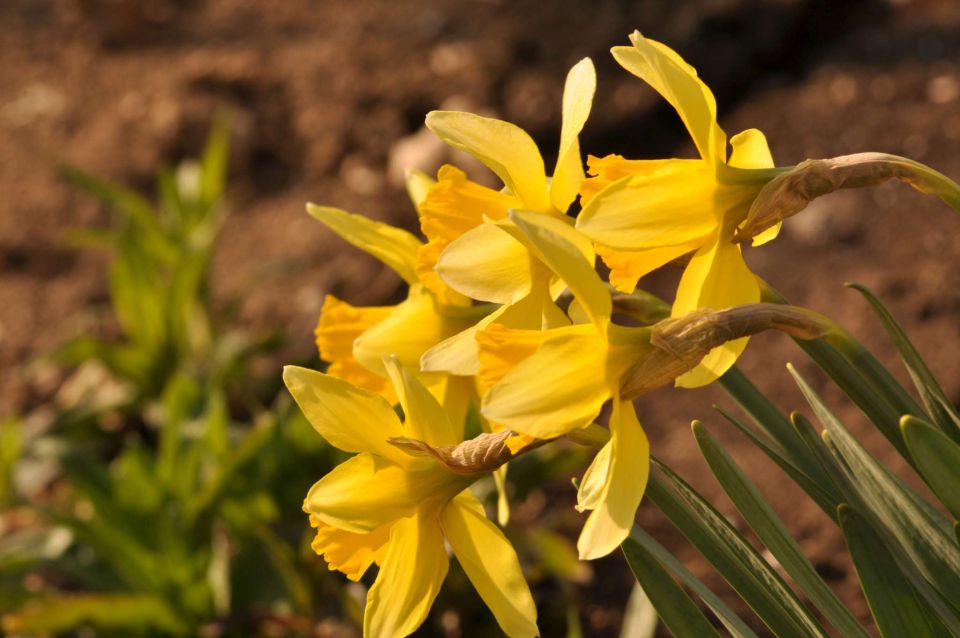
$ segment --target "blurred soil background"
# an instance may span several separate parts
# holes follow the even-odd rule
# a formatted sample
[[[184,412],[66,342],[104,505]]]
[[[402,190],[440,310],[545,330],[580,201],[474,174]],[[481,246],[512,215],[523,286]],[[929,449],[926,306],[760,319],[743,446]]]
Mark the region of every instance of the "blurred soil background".
[[[253,328],[285,330],[289,341],[273,365],[315,358],[311,333],[326,292],[360,305],[396,301],[401,283],[396,277],[328,232],[303,212],[306,200],[332,205],[416,230],[416,217],[402,190],[403,169],[410,164],[431,171],[452,158],[479,175],[480,168],[448,153],[421,125],[432,108],[471,110],[505,118],[529,130],[552,165],[559,138],[560,97],[566,69],[587,54],[598,64],[599,92],[581,142],[584,153],[640,157],[691,156],[693,148],[677,117],[647,86],[615,65],[607,51],[635,29],[671,45],[696,67],[718,98],[721,124],[729,134],[755,126],[766,133],[778,165],[863,151],[905,154],[960,180],[960,3],[950,0],[617,1],[477,0],[460,2],[388,0],[254,2],[250,0],[5,0],[0,3],[0,233],[0,412],[29,415],[55,395],[61,379],[33,361],[67,338],[99,327],[94,310],[106,301],[105,260],[95,252],[74,250],[65,240],[70,229],[107,226],[108,212],[58,179],[55,168],[61,161],[148,191],[157,167],[197,155],[217,109],[230,109],[234,131],[228,193],[230,216],[222,233],[213,277],[217,298],[239,299],[238,316]],[[852,280],[871,287],[900,319],[956,403],[960,398],[960,219],[941,203],[898,183],[826,197],[787,223],[779,241],[747,254],[752,267],[792,301],[822,311],[844,325],[900,374],[894,351],[862,298],[841,286]],[[657,454],[709,495],[719,496],[688,431],[690,419],[701,418],[752,474],[820,570],[849,602],[859,595],[841,537],[817,508],[709,408],[730,403],[717,389],[685,392],[667,388],[642,399],[639,412]],[[753,340],[741,367],[787,411],[803,404],[783,366],[791,360],[818,383],[839,414],[883,458],[900,467],[879,436],[785,337],[767,334]],[[589,636],[615,635],[632,580],[619,556],[594,564],[594,579],[581,587],[583,627]],[[723,587],[652,506],[644,505],[639,520],[713,586]],[[555,498],[566,507],[573,490],[564,486],[519,504],[518,520],[536,515]],[[679,276],[669,269],[641,283],[666,295]],[[569,534],[575,534],[580,518],[569,508]],[[737,522],[735,510],[721,499],[720,508]]]

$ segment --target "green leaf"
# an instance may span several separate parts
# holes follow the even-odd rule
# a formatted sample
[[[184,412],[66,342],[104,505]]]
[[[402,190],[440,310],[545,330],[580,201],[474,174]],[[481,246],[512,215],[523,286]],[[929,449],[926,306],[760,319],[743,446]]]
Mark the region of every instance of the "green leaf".
[[[648,495],[672,522],[717,569],[721,575],[779,638],[822,636],[828,635],[818,621],[800,602],[786,583],[727,520],[690,486],[663,464],[654,459],[655,472],[651,474]]]
[[[200,162],[202,173],[200,188],[200,204],[209,207],[217,203],[222,196],[226,179],[229,156],[230,138],[230,118],[225,114],[221,113],[215,119],[207,140]]]
[[[955,519],[960,519],[960,446],[947,436],[930,424],[911,416],[905,416],[901,423],[904,438],[924,480],[938,498],[951,513]]]
[[[87,595],[62,595],[31,601],[17,611],[3,617],[2,629],[9,634],[41,634],[66,632],[87,625],[114,630],[143,631],[150,629],[160,630],[176,635],[186,635],[187,628],[183,621],[174,614],[163,600],[156,597],[132,594],[91,594]]]
[[[621,546],[628,565],[671,633],[678,638],[697,638],[713,636],[719,638],[720,634],[716,631],[702,612],[656,559],[642,546],[628,537]]]
[[[765,440],[748,426],[715,405],[715,410],[749,439],[781,468],[796,483],[816,502],[827,515],[833,518],[840,500],[836,487],[827,475],[820,470],[818,465],[813,471],[814,479],[795,466],[776,443]]]
[[[640,528],[634,525],[629,540],[640,545],[678,578],[681,582],[701,599],[730,633],[733,638],[757,638],[756,634],[713,592],[708,588],[695,576],[670,552]]]
[[[882,522],[928,581],[948,600],[956,600],[956,593],[960,591],[960,549],[949,535],[949,522],[931,506],[881,465],[867,452],[857,442],[825,406],[820,398],[792,366],[787,366],[797,383],[854,477],[857,490],[866,505]]]
[[[901,327],[888,310],[867,287],[855,283],[846,284],[861,293],[874,309],[905,364],[926,408],[927,412],[934,420],[937,425],[955,441],[960,441],[960,415],[922,358]]]
[[[883,638],[920,637],[947,637],[951,635],[937,619],[936,615],[904,577],[883,541],[861,515],[847,505],[841,505],[838,509],[838,518],[862,587],[872,614]]]
[[[718,481],[752,529],[793,580],[799,585],[811,602],[823,613],[824,617],[846,637],[859,636],[869,638],[869,634],[863,629],[852,614],[840,601],[819,576],[781,520],[728,454],[720,448],[704,427],[698,422],[694,422],[693,429],[700,450]]]

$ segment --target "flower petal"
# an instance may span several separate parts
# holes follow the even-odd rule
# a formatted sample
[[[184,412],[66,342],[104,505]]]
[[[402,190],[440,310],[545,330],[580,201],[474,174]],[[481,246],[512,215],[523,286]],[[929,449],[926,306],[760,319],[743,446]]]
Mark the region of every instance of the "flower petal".
[[[450,165],[445,165],[438,171],[438,180],[428,191],[419,208],[421,229],[429,242],[418,251],[417,269],[420,279],[430,290],[439,295],[446,295],[450,291],[434,270],[441,254],[448,244],[466,232],[482,224],[486,218],[494,219],[505,218],[509,209],[520,204],[517,198],[477,184],[469,180],[464,172]]]
[[[600,244],[596,246],[597,253],[610,270],[609,277],[609,282],[618,290],[629,294],[634,292],[640,278],[686,253],[695,251],[699,245],[696,241],[692,243],[635,251],[621,251]]]
[[[304,502],[304,510],[329,525],[355,533],[369,533],[381,526],[409,516],[428,503],[444,503],[468,486],[471,480],[447,471],[432,459],[418,459],[407,456],[404,465],[369,453],[361,453],[340,464],[311,487]]]
[[[558,219],[545,215],[523,211],[511,211],[511,219],[523,233],[539,259],[564,281],[593,322],[602,330],[609,321],[612,310],[611,300],[608,290],[595,271],[592,262],[592,249],[590,253],[591,261],[586,260],[580,248],[573,242],[580,242],[577,231]]]
[[[472,155],[489,167],[503,182],[511,193],[520,199],[524,207],[543,212],[550,211],[550,201],[547,193],[545,169],[541,155],[534,141],[524,130],[510,123],[469,113],[446,111],[431,111],[426,118],[426,126],[448,144]]]
[[[496,618],[503,632],[512,638],[528,638],[540,635],[536,622],[537,612],[531,593],[523,575],[517,555],[513,547],[496,525],[487,519],[482,507],[477,499],[468,492],[464,492],[444,508],[440,517],[440,524],[461,566],[475,588]]]
[[[397,522],[391,530],[389,547],[375,582],[368,593],[364,619],[364,636],[401,638],[414,632],[424,621],[447,573],[449,563],[443,540],[443,535],[435,514],[422,512]]]
[[[386,524],[369,533],[359,534],[335,528],[324,523],[314,515],[310,515],[310,525],[318,530],[311,544],[313,551],[324,558],[330,570],[342,571],[351,581],[358,581],[373,563],[381,564],[386,553],[391,524]]]
[[[368,329],[386,318],[395,310],[396,306],[380,307],[355,307],[328,294],[325,298],[318,323],[315,329],[315,338],[321,359],[329,363],[326,373],[346,380],[355,386],[375,392],[388,400],[391,404],[396,402],[396,397],[388,380],[362,366],[353,356],[353,344],[355,339]]]
[[[421,170],[414,168],[408,168],[405,173],[405,184],[408,195],[418,212],[425,199],[430,189],[436,182],[436,180]]]
[[[609,475],[612,455],[613,444],[611,439],[597,453],[585,472],[581,480],[577,495],[578,499],[575,508],[581,512],[596,509],[601,503],[605,493]]]
[[[650,170],[623,178],[609,185],[591,199],[578,216],[576,228],[595,241],[613,248],[625,250],[640,250],[683,245],[705,240],[719,223],[714,200],[716,185],[713,170],[702,160],[673,160],[658,165]]]
[[[610,461],[601,500],[590,515],[578,540],[578,549],[581,560],[591,560],[605,556],[617,548],[629,534],[632,526],[649,477],[649,443],[630,401],[615,401],[610,423],[611,439]]]
[[[553,208],[565,213],[575,198],[584,174],[578,136],[589,115],[596,87],[596,73],[592,61],[588,58],[584,58],[571,68],[567,76],[563,96],[561,139],[557,161],[550,185],[550,197]]]
[[[529,295],[539,266],[524,245],[497,225],[485,223],[465,233],[449,244],[437,262],[436,269],[441,279],[454,290],[474,299],[504,304],[511,304]]]
[[[715,99],[709,88],[698,78],[696,70],[688,64],[674,51],[662,43],[645,38],[637,31],[630,36],[633,47],[615,47],[611,50],[616,61],[627,70],[647,82],[676,109],[697,147],[702,158],[713,165],[725,161],[725,135],[717,124]]]
[[[283,373],[284,382],[306,418],[322,437],[335,447],[347,452],[371,452],[403,462],[405,455],[386,442],[388,438],[402,435],[401,425],[394,411],[382,396],[357,388],[343,379],[297,366],[285,366]]]
[[[536,352],[523,360],[490,389],[483,401],[482,413],[485,417],[514,431],[544,439],[553,438],[590,423],[600,411],[603,404],[610,396],[610,385],[607,379],[607,345],[603,338],[596,334],[594,327],[588,325],[557,329],[551,332],[559,333],[544,342]]]
[[[384,364],[393,384],[403,410],[405,419],[403,424],[404,436],[420,440],[434,446],[455,445],[463,440],[462,427],[455,428],[439,402],[410,371],[401,365],[394,355],[384,358]]]
[[[407,299],[397,306],[389,316],[360,335],[354,342],[353,355],[364,367],[387,376],[381,359],[388,355],[396,355],[403,365],[414,370],[419,370],[419,360],[423,353],[444,340],[456,334],[480,319],[485,309],[479,308],[460,313],[447,312],[447,308],[440,306],[434,296],[421,286],[411,286]]]
[[[422,243],[415,236],[401,229],[335,208],[307,204],[307,210],[309,214],[332,230],[349,243],[373,256],[395,272],[411,286],[420,282],[416,270],[417,253]]]
[[[771,153],[764,134],[756,129],[748,129],[732,137],[731,142],[732,151],[729,163],[732,166],[745,169],[756,169],[771,168],[775,166]],[[779,222],[753,237],[752,246],[760,246],[778,237],[783,222]]]
[[[664,165],[675,160],[666,159],[654,160],[628,160],[617,154],[612,154],[602,157],[588,156],[587,161],[589,177],[580,184],[580,201],[581,207],[586,206],[593,197],[607,186],[616,181],[630,175],[655,171]]]
[[[678,317],[699,308],[723,309],[733,306],[760,302],[760,288],[755,276],[748,268],[742,257],[739,245],[728,242],[719,232],[713,240],[695,253],[681,278],[671,316]],[[712,350],[696,368],[678,378],[676,384],[681,387],[697,387],[710,383],[729,369],[746,347],[748,338],[741,338],[727,343]]]

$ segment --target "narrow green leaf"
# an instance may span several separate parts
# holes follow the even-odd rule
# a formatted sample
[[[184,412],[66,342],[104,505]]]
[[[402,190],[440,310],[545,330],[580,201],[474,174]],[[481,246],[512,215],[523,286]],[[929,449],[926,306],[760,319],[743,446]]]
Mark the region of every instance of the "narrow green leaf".
[[[838,509],[838,518],[862,587],[872,614],[883,638],[920,637],[947,637],[951,635],[938,619],[935,613],[904,577],[882,540],[861,515],[847,505],[841,505]]]
[[[713,592],[686,568],[676,557],[635,524],[631,532],[630,540],[640,545],[678,578],[681,582],[701,599],[730,633],[733,638],[757,638],[756,634]]]
[[[629,567],[656,609],[661,619],[672,634],[678,638],[720,637],[720,635],[686,593],[673,579],[662,565],[642,546],[628,537],[621,547]]]
[[[949,536],[949,522],[925,501],[881,465],[867,452],[857,442],[825,406],[820,398],[792,366],[787,366],[800,388],[854,476],[859,493],[867,505],[877,516],[901,545],[924,576],[947,600],[956,600],[956,595],[960,590],[960,549]]]
[[[860,292],[871,305],[900,354],[930,416],[939,427],[955,441],[960,441],[960,414],[946,395],[939,383],[901,327],[889,311],[869,289],[859,284],[850,283],[846,285]]]
[[[851,613],[823,581],[808,560],[781,520],[733,460],[716,442],[699,422],[694,422],[693,431],[700,450],[718,481],[746,521],[788,574],[801,588],[813,604],[823,613],[824,617],[847,637],[869,637]]]
[[[925,481],[937,497],[956,519],[960,519],[960,446],[939,430],[930,424],[911,416],[905,416],[901,422],[901,428],[908,447]]]
[[[229,156],[230,138],[230,118],[224,113],[220,113],[215,119],[207,140],[200,162],[202,173],[200,189],[200,202],[206,206],[213,206],[222,196],[226,179]]]
[[[828,636],[819,622],[800,602],[784,581],[729,522],[687,483],[660,462],[654,459],[655,472],[651,474],[647,494],[673,523],[715,567],[769,628],[780,638]]]
[[[825,513],[832,518],[835,516],[836,506],[841,502],[836,487],[832,482],[829,477],[820,470],[818,464],[812,471],[815,479],[805,473],[795,466],[776,443],[765,440],[748,426],[725,411],[721,408],[714,406],[715,410],[742,433],[746,436],[773,461],[818,504]]]

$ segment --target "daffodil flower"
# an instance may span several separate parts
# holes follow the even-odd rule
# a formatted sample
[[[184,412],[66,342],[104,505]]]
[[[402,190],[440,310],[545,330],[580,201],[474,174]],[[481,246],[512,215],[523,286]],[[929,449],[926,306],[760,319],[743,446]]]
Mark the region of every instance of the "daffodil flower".
[[[693,253],[679,283],[672,314],[677,317],[699,308],[723,308],[760,301],[760,285],[743,260],[739,244],[731,241],[738,225],[744,221],[752,201],[766,183],[778,175],[763,133],[752,128],[730,138],[731,154],[727,156],[727,136],[717,123],[715,96],[697,76],[697,72],[669,47],[635,33],[631,37],[632,46],[613,47],[613,56],[623,67],[652,86],[676,109],[699,151],[700,159],[627,160],[615,155],[587,161],[593,176],[584,182],[581,191],[582,210],[575,226],[596,242],[598,253],[611,270],[610,282],[622,291],[632,292],[641,276],[679,257]],[[677,380],[677,385],[694,388],[716,379],[732,365],[746,346],[746,338],[721,346],[704,358],[700,366]],[[773,239],[779,232],[779,223],[753,238],[755,246]]]
[[[611,322],[612,304],[608,289],[576,247],[564,236],[566,227],[546,223],[536,214],[513,212],[513,220],[529,240],[538,258],[560,275],[574,295],[587,322],[545,331],[515,330],[496,324],[478,333],[481,370],[477,382],[490,388],[483,399],[482,414],[510,430],[541,439],[551,439],[592,423],[606,401],[613,399],[613,412],[609,424],[611,436],[585,474],[578,495],[578,509],[591,511],[577,545],[581,559],[594,559],[611,553],[628,535],[645,488],[649,470],[649,444],[629,399],[621,396],[620,388],[627,371],[650,350],[650,329],[619,326]]]
[[[308,204],[307,209],[310,214],[351,244],[375,257],[399,275],[410,286],[407,298],[398,305],[383,307],[355,307],[330,295],[326,298],[315,333],[316,341],[322,359],[330,363],[329,373],[348,380],[356,385],[382,394],[393,403],[397,402],[383,366],[383,357],[389,354],[397,356],[402,364],[418,372],[420,379],[449,406],[457,405],[463,414],[474,392],[471,380],[455,378],[443,371],[420,372],[419,358],[428,350],[475,325],[494,308],[489,305],[473,305],[470,299],[446,287],[440,288],[439,293],[428,290],[420,281],[416,266],[418,250],[424,245],[419,239],[407,231],[335,208]],[[407,180],[415,204],[420,202],[428,185],[423,175],[412,173]]]
[[[388,441],[414,439],[428,446],[448,446],[463,441],[463,424],[451,419],[423,384],[394,357],[383,361],[406,417],[402,424],[385,398],[332,376],[293,366],[284,369],[284,382],[310,423],[331,445],[355,455],[332,470],[311,488],[303,505],[317,531],[312,547],[334,569],[357,581],[374,562],[380,567],[377,577],[369,591],[364,616],[364,637],[408,636],[422,624],[448,571],[447,543],[505,633],[512,637],[538,636],[535,606],[513,547],[496,525],[487,519],[481,504],[467,489],[478,475],[456,473],[432,456],[414,456]]]
[[[560,149],[552,178],[548,178],[540,151],[528,133],[511,123],[462,112],[433,111],[427,115],[426,124],[440,139],[480,160],[502,180],[505,189],[497,191],[470,181],[464,172],[448,164],[439,170],[437,183],[430,188],[421,206],[421,228],[428,241],[419,251],[417,268],[424,285],[433,291],[444,284],[469,297],[503,305],[496,316],[488,318],[483,327],[494,321],[518,327],[552,327],[569,323],[552,301],[563,287],[550,270],[538,262],[508,219],[510,209],[524,209],[571,223],[566,214],[584,176],[578,137],[588,117],[596,84],[595,69],[587,57],[571,68],[566,80],[563,99]],[[463,355],[475,351],[471,334],[427,354],[422,363],[424,369],[476,373],[476,361]],[[576,242],[590,261],[594,258],[591,242],[584,237]]]

